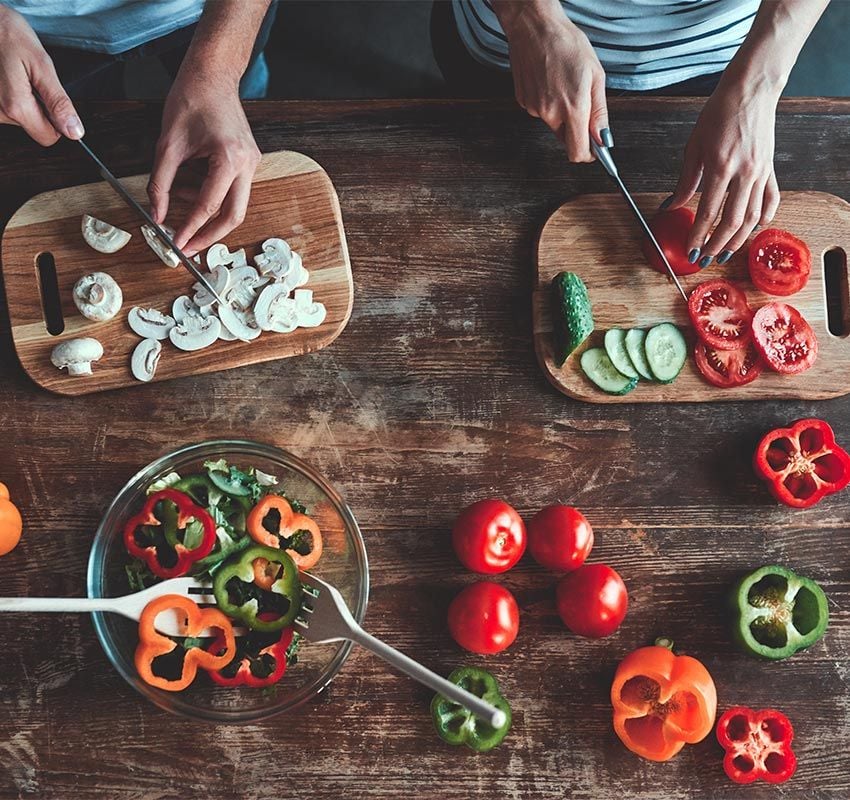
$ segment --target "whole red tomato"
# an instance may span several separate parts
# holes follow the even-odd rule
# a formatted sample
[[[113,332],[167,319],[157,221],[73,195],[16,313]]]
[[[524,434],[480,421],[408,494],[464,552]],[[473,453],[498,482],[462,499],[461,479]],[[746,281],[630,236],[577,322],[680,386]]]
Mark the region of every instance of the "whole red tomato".
[[[528,548],[533,558],[542,566],[555,571],[573,571],[582,565],[592,549],[594,538],[592,528],[582,513],[574,507],[556,504],[544,508],[535,515],[528,524]]]
[[[453,638],[462,647],[477,654],[492,654],[500,652],[510,646],[516,638],[519,627],[519,611],[516,601],[511,592],[499,585],[489,581],[481,581],[465,588],[456,596],[450,605],[448,613],[448,627]]]
[[[461,511],[454,524],[452,538],[455,551],[462,564],[471,571],[486,574],[500,573],[509,570],[519,561],[526,547],[526,531],[524,523],[515,509],[505,502],[497,499],[487,499],[476,502]]]
[[[564,624],[575,634],[590,638],[602,638],[614,632],[624,620],[628,606],[628,595],[624,582],[615,570],[605,564],[593,564],[584,566],[562,578],[557,587],[556,594],[557,610]]]

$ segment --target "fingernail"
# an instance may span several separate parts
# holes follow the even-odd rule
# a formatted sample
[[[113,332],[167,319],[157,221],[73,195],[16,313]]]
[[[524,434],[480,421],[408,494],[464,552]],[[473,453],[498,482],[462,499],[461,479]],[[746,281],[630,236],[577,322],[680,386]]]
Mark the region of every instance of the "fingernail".
[[[660,204],[659,209],[663,211],[669,208],[675,196],[671,195]]]
[[[712,255],[705,255],[699,262],[699,267],[702,269],[706,268],[710,263],[712,259]]]
[[[614,141],[610,129],[606,127],[600,131],[600,136],[601,140],[605,147],[610,148],[614,146]]]
[[[716,264],[720,265],[724,264],[730,260],[734,252],[730,250],[723,250],[716,259]]]
[[[692,264],[696,263],[697,259],[699,258],[700,252],[700,248],[694,248],[689,252],[688,257],[688,262]]]
[[[754,232],[757,231],[761,230],[762,226],[759,224],[757,224],[753,229]]]
[[[76,139],[82,138],[85,133],[83,126],[78,116],[74,115],[67,119],[66,126],[67,135],[71,138]]]

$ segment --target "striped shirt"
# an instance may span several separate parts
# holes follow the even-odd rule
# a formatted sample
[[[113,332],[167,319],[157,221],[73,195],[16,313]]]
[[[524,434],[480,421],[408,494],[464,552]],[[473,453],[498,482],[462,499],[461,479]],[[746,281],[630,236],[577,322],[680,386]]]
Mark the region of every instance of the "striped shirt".
[[[560,0],[566,15],[588,36],[606,73],[608,88],[631,90],[651,90],[696,77],[722,71],[734,55],[748,33],[761,0],[568,0]],[[453,0],[454,13],[460,35],[471,55],[481,63],[505,70],[510,68],[508,41],[489,0]]]

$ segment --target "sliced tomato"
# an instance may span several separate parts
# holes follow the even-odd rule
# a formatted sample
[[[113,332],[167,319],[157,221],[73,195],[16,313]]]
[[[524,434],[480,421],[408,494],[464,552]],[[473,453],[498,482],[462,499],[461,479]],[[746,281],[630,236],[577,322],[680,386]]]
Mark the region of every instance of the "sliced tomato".
[[[723,279],[716,279],[699,284],[690,294],[688,304],[690,317],[700,339],[711,347],[721,350],[733,350],[741,347],[748,342],[751,336],[751,324],[753,315],[743,291],[733,284]]]
[[[669,211],[661,211],[649,222],[649,226],[674,271],[678,275],[693,274],[700,271],[698,263],[691,264],[688,260],[687,239],[694,222],[695,214],[693,210],[683,207]],[[648,264],[657,271],[667,275],[666,267],[647,236],[642,243],[642,250]]]
[[[751,342],[747,343],[744,347],[734,350],[720,350],[710,347],[703,342],[698,340],[694,351],[696,364],[700,372],[707,381],[721,388],[728,388],[744,385],[753,381],[761,374],[763,367],[761,358]]]
[[[751,280],[756,287],[766,293],[783,296],[791,295],[802,289],[808,281],[811,270],[811,253],[805,242],[785,231],[777,229],[767,229],[758,234],[749,247],[748,261]]]
[[[786,374],[798,374],[810,368],[817,358],[818,342],[815,333],[800,313],[786,302],[770,302],[757,311],[752,321],[753,341],[760,355],[767,365],[778,372]]]

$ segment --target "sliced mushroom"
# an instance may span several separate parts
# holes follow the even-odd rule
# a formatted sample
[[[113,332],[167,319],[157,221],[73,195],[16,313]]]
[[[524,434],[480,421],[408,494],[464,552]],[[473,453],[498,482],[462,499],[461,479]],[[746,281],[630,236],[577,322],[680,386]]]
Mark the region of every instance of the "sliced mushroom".
[[[162,340],[167,339],[170,331],[176,324],[175,319],[153,308],[145,309],[137,306],[132,308],[128,315],[128,324],[133,332],[146,339]]]
[[[85,338],[73,339],[56,345],[51,352],[51,363],[59,369],[67,369],[69,375],[79,376],[92,374],[91,364],[103,357],[104,351],[100,342],[95,338]]]
[[[221,297],[223,297],[230,285],[230,270],[224,265],[218,265],[212,269],[211,273],[207,276],[216,292]],[[215,300],[212,294],[199,281],[192,286],[195,291],[194,302],[198,307],[203,308],[207,306],[212,306]]]
[[[262,274],[268,274],[272,272],[276,269],[283,269],[287,266],[292,254],[291,246],[284,240],[279,238],[271,238],[262,243],[262,252],[255,257],[255,263]]]
[[[177,348],[186,351],[194,351],[202,349],[212,344],[218,339],[221,327],[221,323],[218,317],[212,316],[205,318],[188,316],[182,323],[175,326],[169,333],[170,340]]]
[[[154,229],[149,225],[146,224],[141,226],[142,233],[149,247],[153,250],[163,263],[172,268],[176,268],[180,264],[180,260],[174,251],[159,239]],[[169,237],[173,237],[175,231],[170,227],[163,225],[162,227]]]
[[[252,311],[234,307],[233,305],[220,305],[218,311],[222,326],[227,328],[237,339],[247,342],[257,338],[262,332]]]
[[[208,269],[212,272],[215,267],[222,266],[227,266],[238,267],[247,265],[247,260],[244,248],[238,250],[231,253],[225,244],[218,243],[211,246],[207,252],[206,257]]]
[[[202,317],[201,309],[197,307],[191,297],[183,295],[176,298],[172,305],[172,315],[176,323],[180,324],[184,323],[187,317]]]
[[[162,350],[162,346],[161,342],[155,339],[146,338],[141,341],[134,350],[131,359],[131,369],[132,373],[137,380],[144,382],[152,380],[156,371],[160,358]]]
[[[236,308],[243,310],[250,309],[256,300],[258,289],[267,282],[267,279],[261,278],[255,268],[251,266],[237,267],[230,271],[230,284],[224,296],[225,301]]]
[[[296,307],[297,321],[298,327],[304,327],[309,328],[316,327],[322,324],[326,317],[326,308],[323,303],[313,302],[313,294],[312,290],[302,289],[297,289],[294,294],[294,303]]]
[[[298,311],[295,301],[288,296],[288,291],[280,284],[271,284],[263,289],[254,306],[254,314],[258,325],[262,330],[286,333],[295,330],[298,325]]]
[[[81,228],[83,237],[87,244],[98,252],[109,254],[119,251],[129,242],[132,237],[130,233],[89,215],[85,213],[82,218]]]
[[[123,303],[123,294],[117,282],[109,275],[103,272],[96,272],[80,277],[73,289],[73,297],[75,304],[82,315],[89,320],[100,322],[109,320],[116,316],[120,310]]]

